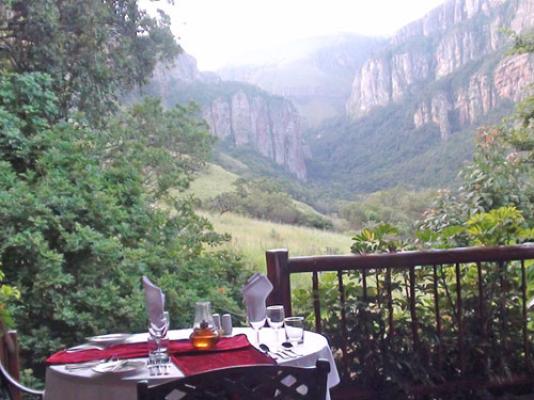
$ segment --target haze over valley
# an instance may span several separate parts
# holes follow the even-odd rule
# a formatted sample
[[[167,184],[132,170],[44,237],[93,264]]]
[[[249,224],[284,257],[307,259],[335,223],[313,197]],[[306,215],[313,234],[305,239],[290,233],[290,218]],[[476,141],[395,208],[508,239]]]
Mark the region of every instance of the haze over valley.
[[[498,122],[524,95],[534,76],[532,55],[508,56],[506,52],[512,41],[504,29],[525,33],[534,26],[533,0],[453,0],[445,2],[420,19],[402,28],[390,38],[367,37],[355,34],[344,34],[293,41],[277,48],[277,52],[265,57],[264,64],[240,65],[237,59],[233,64],[210,73],[200,72],[193,57],[194,49],[186,49],[171,69],[160,67],[146,92],[161,95],[168,105],[190,101],[198,103],[212,133],[220,139],[220,150],[245,163],[258,167],[261,174],[284,175],[325,188],[337,187],[341,196],[377,191],[401,185],[413,188],[440,187],[450,185],[464,161],[471,157],[473,135],[478,125]]]

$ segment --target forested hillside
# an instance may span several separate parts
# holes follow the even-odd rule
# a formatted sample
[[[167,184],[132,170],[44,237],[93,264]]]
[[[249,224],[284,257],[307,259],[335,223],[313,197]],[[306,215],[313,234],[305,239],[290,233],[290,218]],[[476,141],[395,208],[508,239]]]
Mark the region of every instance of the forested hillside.
[[[509,30],[525,33],[534,28],[534,18],[531,0],[477,1],[451,0],[431,12],[426,16],[400,30],[383,48],[378,50],[356,71],[351,95],[347,102],[347,117],[328,122],[316,129],[306,132],[306,138],[312,149],[308,165],[310,180],[317,180],[325,186],[334,182],[344,187],[347,192],[368,192],[401,184],[411,187],[437,187],[450,185],[463,163],[471,158],[474,133],[478,126],[495,123],[510,112],[514,104],[528,94],[528,87],[534,80],[534,57],[528,54],[508,55],[513,41]]]

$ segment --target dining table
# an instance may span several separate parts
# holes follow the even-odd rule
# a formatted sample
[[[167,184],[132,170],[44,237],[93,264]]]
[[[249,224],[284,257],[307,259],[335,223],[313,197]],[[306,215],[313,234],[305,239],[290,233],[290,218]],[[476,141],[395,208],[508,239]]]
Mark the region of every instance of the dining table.
[[[128,373],[116,373],[112,371],[103,372],[94,366],[90,367],[72,368],[74,364],[56,364],[47,366],[45,384],[45,400],[131,400],[137,398],[137,383],[146,379],[150,385],[170,381],[184,377],[184,372],[173,363],[168,364],[163,372],[150,370],[147,356],[131,359],[141,366]],[[340,379],[328,340],[322,335],[305,330],[302,343],[294,345],[291,350],[277,355],[273,353],[279,348],[284,336],[283,330],[277,331],[270,328],[261,328],[260,333],[260,342],[257,341],[256,332],[250,328],[234,328],[231,335],[246,335],[251,345],[259,349],[261,343],[264,351],[266,346],[272,352],[269,353],[278,365],[282,365],[302,367],[314,367],[317,360],[322,358],[330,363],[330,370],[327,380],[327,385],[329,389],[338,384]],[[182,329],[168,331],[168,340],[188,339],[192,331],[191,329]],[[123,343],[141,343],[147,341],[148,333],[130,334]],[[327,390],[327,400],[331,396]],[[84,345],[77,348],[83,351]],[[87,348],[92,344],[88,343]],[[197,356],[202,357],[202,353]]]

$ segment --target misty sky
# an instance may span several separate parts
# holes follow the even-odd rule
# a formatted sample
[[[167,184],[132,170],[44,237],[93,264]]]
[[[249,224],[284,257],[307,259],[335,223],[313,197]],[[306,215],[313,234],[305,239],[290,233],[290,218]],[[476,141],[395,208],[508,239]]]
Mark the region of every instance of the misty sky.
[[[173,31],[186,51],[196,58],[201,70],[214,70],[228,64],[242,64],[255,62],[262,50],[267,49],[272,52],[277,46],[300,39],[333,34],[341,32],[352,32],[366,35],[381,36],[390,35],[405,24],[421,17],[445,0],[174,0],[174,5],[165,5],[164,2],[154,3],[172,16]]]

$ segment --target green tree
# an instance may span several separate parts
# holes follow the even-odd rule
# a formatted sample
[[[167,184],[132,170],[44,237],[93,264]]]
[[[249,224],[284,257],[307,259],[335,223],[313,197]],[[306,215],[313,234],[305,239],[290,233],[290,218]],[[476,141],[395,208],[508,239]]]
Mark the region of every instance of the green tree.
[[[90,120],[99,121],[111,111],[116,109],[116,100],[118,94],[146,81],[158,61],[173,59],[180,50],[170,31],[170,19],[161,11],[157,18],[150,17],[146,12],[140,9],[137,0],[6,0],[0,8],[0,65],[14,72],[44,72],[52,76],[54,91],[57,96],[60,116],[65,117],[73,110],[84,111]]]
[[[256,218],[277,222],[297,225],[301,225],[324,229],[332,228],[333,224],[328,220],[317,213],[301,211],[295,202],[288,194],[283,191],[278,183],[269,179],[261,179],[251,180],[239,179],[234,184],[236,188],[234,192],[222,193],[209,202],[208,207],[221,213],[231,211]]]
[[[8,282],[20,289],[21,299],[14,308],[14,315],[24,353],[30,353],[34,368],[42,366],[39,362],[54,350],[82,340],[87,335],[117,331],[145,331],[146,315],[139,279],[144,273],[162,285],[167,295],[173,326],[190,326],[194,300],[211,299],[216,307],[238,314],[239,288],[242,283],[242,268],[236,256],[227,252],[205,251],[206,247],[220,243],[226,237],[215,233],[208,222],[194,213],[192,201],[188,198],[172,198],[166,189],[170,187],[164,172],[171,171],[176,180],[174,187],[186,188],[193,167],[205,161],[211,142],[201,124],[181,108],[162,112],[157,101],[149,101],[115,117],[108,130],[97,130],[74,121],[53,123],[57,110],[49,77],[37,74],[4,75],[0,81],[0,89],[4,95],[0,101],[0,136],[3,142],[0,165],[0,258]],[[154,137],[147,135],[141,143],[129,137],[134,128],[140,137],[144,124],[149,124]],[[147,119],[152,112],[157,112],[160,118]]]

